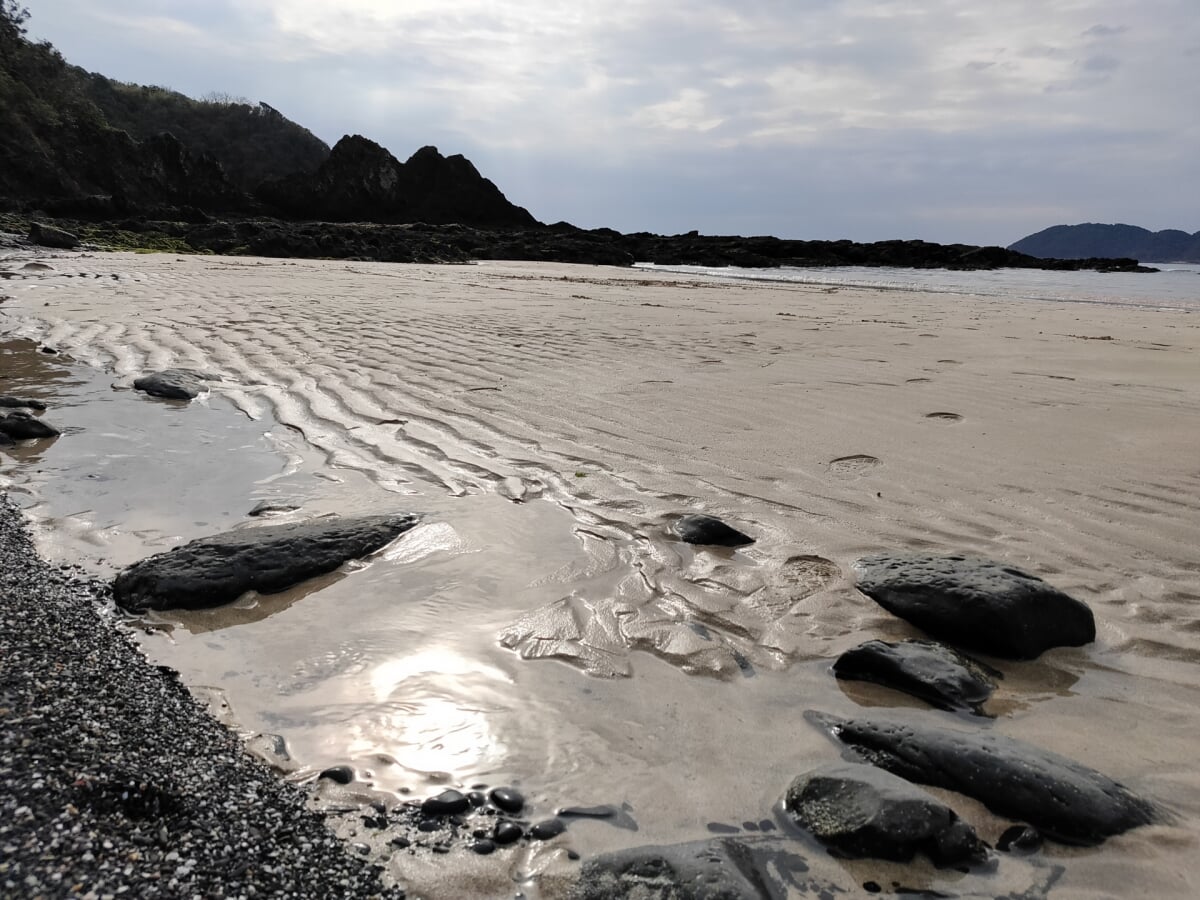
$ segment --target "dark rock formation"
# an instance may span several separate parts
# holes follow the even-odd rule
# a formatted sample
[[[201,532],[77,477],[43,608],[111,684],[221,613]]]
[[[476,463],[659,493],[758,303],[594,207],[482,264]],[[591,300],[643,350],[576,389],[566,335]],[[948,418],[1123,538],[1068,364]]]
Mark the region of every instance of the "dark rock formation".
[[[14,440],[36,439],[56,436],[60,434],[59,430],[53,426],[22,411],[16,411],[0,418],[0,433]]]
[[[79,246],[80,241],[77,236],[65,230],[51,225],[40,223],[34,223],[30,229],[28,238],[31,243],[47,247],[63,249],[73,249]]]
[[[1060,646],[1080,646],[1095,640],[1095,621],[1089,608],[1034,576],[998,562],[961,556],[891,555],[885,554],[859,559],[854,566],[858,575],[858,588],[889,611],[938,638],[952,644],[1001,657],[1032,660],[1049,648]]]
[[[389,223],[427,222],[437,224],[462,223],[483,227],[528,227],[538,224],[527,211],[508,202],[500,190],[461,155],[443,157],[434,146],[421,148],[403,165],[383,147],[359,135],[346,136],[334,146],[327,160],[311,175],[295,175],[262,184],[256,196],[285,215],[297,219]]]
[[[981,713],[981,707],[995,690],[994,671],[969,657],[936,642],[911,640],[895,643],[873,640],[846,651],[834,662],[833,671],[839,678],[874,682],[915,696],[940,709]]]
[[[868,857],[908,862],[920,851],[939,867],[979,864],[988,858],[988,849],[970,826],[959,819],[956,813],[931,795],[896,775],[869,765],[836,762],[796,778],[785,793],[784,807],[797,824],[811,833],[837,855],[853,858]]]
[[[715,517],[704,515],[687,515],[674,522],[673,529],[682,541],[691,544],[730,547],[737,547],[754,543],[755,539],[737,530]]]
[[[1122,224],[1085,223],[1074,225],[1057,225],[1028,236],[1010,245],[1009,249],[1035,257],[1054,257],[1066,259],[1078,259],[1092,257],[1132,257],[1142,260],[1162,262],[1200,262],[1200,231],[1193,234],[1173,229],[1153,232],[1141,227]]]
[[[318,575],[330,572],[349,560],[362,557],[378,550],[418,523],[415,516],[397,515],[323,520],[233,531],[203,538],[137,562],[120,573],[113,582],[114,599],[120,607],[137,613],[147,610],[208,608],[231,602],[247,592],[274,593]]]
[[[967,733],[929,725],[865,719],[848,720],[821,713],[809,712],[805,717],[826,730],[861,759],[911,781],[957,791],[980,801],[996,814],[1026,822],[1054,841],[1078,845],[1095,845],[1106,838],[1155,821],[1158,816],[1155,806],[1098,772],[1059,755],[1024,742],[990,733]]]
[[[40,400],[19,398],[10,396],[0,396],[0,408],[30,409],[39,410],[46,410],[46,404]]]
[[[133,385],[135,389],[156,397],[189,401],[197,397],[206,390],[205,381],[221,380],[217,376],[186,369],[168,369],[141,376],[134,381]]]
[[[675,845],[639,847],[605,854],[584,862],[578,879],[568,893],[569,900],[734,900],[779,900],[790,895],[789,886],[805,896],[830,896],[844,892],[835,886],[808,876],[808,863],[796,852],[795,843],[777,839],[750,839],[717,838]]]

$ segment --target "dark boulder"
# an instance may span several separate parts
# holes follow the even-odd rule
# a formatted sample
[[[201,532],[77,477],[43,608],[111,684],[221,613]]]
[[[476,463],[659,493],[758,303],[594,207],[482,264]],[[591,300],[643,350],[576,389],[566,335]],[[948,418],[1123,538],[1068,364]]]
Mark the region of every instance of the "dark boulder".
[[[848,720],[821,713],[809,712],[805,717],[826,730],[861,759],[911,781],[952,790],[977,799],[996,814],[1026,822],[1052,840],[1074,845],[1095,845],[1106,838],[1155,821],[1159,814],[1155,806],[1102,774],[1065,757],[1027,743],[990,733],[964,732],[929,725],[865,719]]]
[[[687,515],[679,519],[673,526],[675,532],[682,541],[690,544],[733,547],[743,546],[754,543],[755,539],[733,528],[719,519],[706,515]]]
[[[997,687],[993,678],[999,674],[975,660],[939,643],[913,640],[895,643],[873,640],[846,651],[834,662],[833,671],[838,678],[874,682],[915,696],[940,709],[981,713],[981,708]]]
[[[24,412],[16,411],[0,418],[0,432],[14,440],[19,440],[52,437],[59,435],[60,431],[53,426]]]
[[[989,851],[970,826],[959,819],[956,813],[922,789],[882,769],[856,763],[833,763],[796,778],[785,793],[784,808],[797,824],[814,835],[836,855],[852,858],[866,857],[908,862],[920,851],[939,867],[985,863]]]
[[[808,863],[796,852],[795,843],[779,839],[752,839],[717,838],[675,845],[637,847],[604,854],[588,860],[583,864],[578,879],[568,892],[569,900],[734,900],[774,900],[792,895],[789,887],[803,895],[824,896],[843,892],[833,885],[813,878],[808,873]]]
[[[9,396],[0,396],[0,408],[46,410],[46,403],[33,399],[25,399]]]
[[[80,241],[77,236],[63,229],[46,224],[34,223],[30,226],[29,237],[30,242],[42,246],[61,249],[73,249],[79,246]]]
[[[252,590],[265,594],[281,591],[310,578],[335,570],[346,561],[374,553],[417,524],[417,516],[396,515],[322,520],[232,531],[204,538],[137,562],[120,573],[113,582],[114,599],[120,607],[132,611],[209,608],[226,604]]]
[[[169,369],[147,374],[135,379],[133,384],[135,389],[156,397],[189,401],[197,397],[206,390],[205,381],[220,380],[219,377],[186,369]]]
[[[1080,646],[1096,639],[1093,612],[1085,605],[1036,577],[1003,563],[962,556],[891,555],[885,554],[862,558],[853,564],[858,576],[857,587],[884,608],[938,638],[958,646],[1001,657],[1032,660],[1051,647]]]

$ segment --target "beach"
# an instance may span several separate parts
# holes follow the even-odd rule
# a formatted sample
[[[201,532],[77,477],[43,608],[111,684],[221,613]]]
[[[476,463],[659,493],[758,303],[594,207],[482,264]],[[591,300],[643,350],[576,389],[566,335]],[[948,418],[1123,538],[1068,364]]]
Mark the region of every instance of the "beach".
[[[64,434],[50,448],[9,455],[2,477],[32,519],[41,553],[106,578],[141,557],[208,533],[256,524],[246,514],[260,500],[295,506],[280,522],[333,513],[420,512],[423,524],[372,561],[303,589],[204,613],[151,615],[138,639],[148,656],[220,706],[242,736],[281,735],[297,764],[287,777],[305,784],[330,765],[353,766],[363,802],[424,796],[448,786],[518,784],[542,815],[563,806],[609,804],[630,814],[638,831],[581,819],[559,840],[486,865],[532,892],[539,872],[570,873],[566,850],[582,854],[704,838],[713,823],[758,832],[793,777],[838,750],[801,716],[809,708],[844,715],[893,709],[956,727],[984,727],[1084,762],[1170,809],[1170,818],[1084,850],[1047,844],[1034,863],[1005,857],[989,876],[833,860],[808,847],[814,870],[852,890],[869,880],[976,895],[1026,889],[1057,866],[1053,897],[1192,896],[1199,887],[1200,768],[1194,761],[1194,711],[1200,703],[1200,572],[1195,551],[1200,514],[1200,316],[1186,311],[802,284],[740,282],[637,269],[506,262],[446,266],[133,254],[6,258],[0,331],[23,367],[0,391],[41,396]],[[828,669],[840,653],[866,640],[921,636],[854,588],[854,560],[889,551],[978,554],[1033,573],[1092,607],[1098,628],[1095,644],[1051,650],[1033,662],[988,661],[1004,673],[986,722],[972,724],[881,687],[836,680]],[[431,859],[372,845],[373,858],[414,896],[463,896],[442,870],[483,876],[473,858]],[[205,402],[168,406],[128,390],[137,374],[180,366],[219,375]],[[717,516],[757,539],[739,551],[698,549],[671,539],[671,522],[689,512]],[[1008,824],[968,799],[942,794],[991,843]]]

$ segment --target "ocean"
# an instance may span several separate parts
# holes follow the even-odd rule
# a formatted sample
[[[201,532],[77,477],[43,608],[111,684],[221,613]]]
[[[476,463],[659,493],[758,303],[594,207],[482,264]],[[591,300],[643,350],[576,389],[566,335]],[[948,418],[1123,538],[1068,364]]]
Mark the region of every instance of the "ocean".
[[[1015,300],[1090,303],[1182,310],[1200,310],[1200,264],[1166,263],[1146,263],[1161,270],[1154,273],[1101,273],[1093,271],[1056,271],[1025,269],[1010,269],[959,271],[940,269],[915,269],[851,267],[795,268],[717,268],[694,266],[666,266],[639,264],[643,269],[719,278],[889,290],[960,294],[972,297]]]

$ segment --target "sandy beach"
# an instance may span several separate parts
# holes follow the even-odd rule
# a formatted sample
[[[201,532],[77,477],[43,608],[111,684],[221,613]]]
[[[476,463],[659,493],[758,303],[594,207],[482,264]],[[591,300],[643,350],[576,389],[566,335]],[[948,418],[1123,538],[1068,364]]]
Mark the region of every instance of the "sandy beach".
[[[815,870],[853,890],[869,879],[981,896],[1028,888],[1057,866],[1053,897],[1192,896],[1200,889],[1200,767],[1194,761],[1200,689],[1200,503],[1200,317],[1187,312],[920,293],[708,280],[636,269],[512,263],[436,266],[124,254],[47,257],[45,270],[6,261],[0,331],[91,367],[122,390],[141,372],[179,365],[220,375],[208,402],[179,410],[116,391],[137,413],[105,412],[113,432],[228,420],[230,429],[173,469],[187,484],[176,490],[152,467],[131,504],[97,488],[63,485],[28,459],[5,468],[5,481],[27,495],[43,554],[83,562],[101,577],[166,546],[240,524],[258,499],[297,499],[292,519],[327,513],[421,511],[426,523],[369,564],[312,589],[208,613],[153,618],[141,645],[153,661],[177,668],[188,686],[218,692],[242,734],[283,734],[304,781],[329,765],[350,764],[360,773],[364,798],[428,794],[445,785],[517,783],[541,805],[627,804],[638,832],[583,820],[557,843],[489,866],[522,885],[542,869],[566,870],[563,855],[704,838],[707,825],[767,819],[791,777],[838,750],[801,717],[810,708],[846,715],[888,707],[966,728],[961,720],[881,687],[835,681],[829,664],[862,640],[920,635],[854,589],[853,561],[880,550],[978,554],[1029,570],[1092,607],[1098,640],[1021,663],[987,660],[1005,674],[983,726],[1078,759],[1166,806],[1174,818],[1081,850],[1047,844],[1035,861],[1004,859],[990,876],[834,860],[810,849]],[[696,550],[668,538],[672,518],[693,511],[722,517],[758,540],[738,552]],[[375,849],[412,896],[463,896],[429,859]],[[72,408],[52,411],[66,431],[44,458],[72,443],[111,456],[99,424],[71,433]],[[944,794],[992,842],[1007,824],[970,800]],[[239,476],[241,446],[266,467]]]

